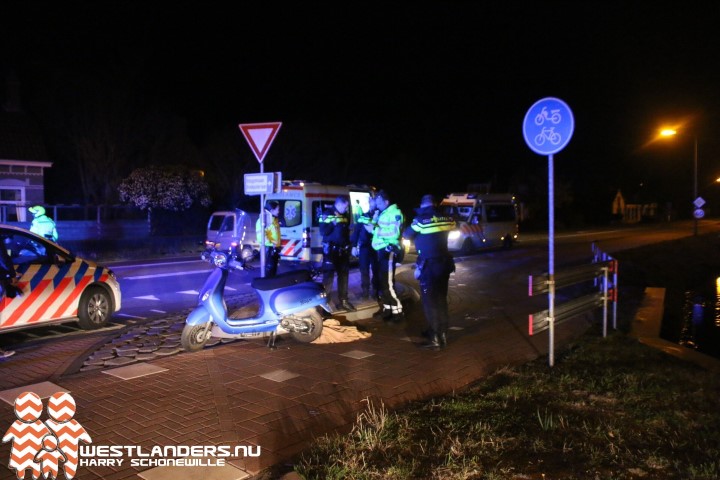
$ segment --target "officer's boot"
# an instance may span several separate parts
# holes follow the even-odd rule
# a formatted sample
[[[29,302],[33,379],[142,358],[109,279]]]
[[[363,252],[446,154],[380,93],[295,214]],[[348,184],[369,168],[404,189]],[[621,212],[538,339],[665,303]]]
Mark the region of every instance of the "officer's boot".
[[[443,348],[447,346],[447,335],[446,331],[442,331],[438,336],[438,337],[440,348]]]
[[[431,333],[433,334],[429,335],[428,339],[421,344],[422,347],[428,349],[439,349],[441,346],[439,336],[437,333],[433,332]]]

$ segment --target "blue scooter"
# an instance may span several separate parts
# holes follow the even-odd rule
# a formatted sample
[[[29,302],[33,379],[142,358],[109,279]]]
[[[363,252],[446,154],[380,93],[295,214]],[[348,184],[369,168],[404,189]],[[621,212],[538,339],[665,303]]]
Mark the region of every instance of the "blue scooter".
[[[312,273],[308,270],[298,270],[267,278],[255,278],[250,282],[260,302],[260,308],[256,315],[248,318],[237,318],[229,317],[224,297],[224,291],[229,271],[251,270],[244,257],[239,259],[236,250],[232,249],[227,252],[210,251],[205,258],[216,267],[209,275],[199,294],[198,306],[188,315],[181,337],[181,344],[186,351],[196,351],[202,349],[211,337],[228,338],[238,338],[255,337],[270,332],[268,347],[274,347],[276,333],[289,333],[296,341],[310,343],[321,335],[323,324],[323,317],[317,307],[331,312],[323,285],[312,280]]]

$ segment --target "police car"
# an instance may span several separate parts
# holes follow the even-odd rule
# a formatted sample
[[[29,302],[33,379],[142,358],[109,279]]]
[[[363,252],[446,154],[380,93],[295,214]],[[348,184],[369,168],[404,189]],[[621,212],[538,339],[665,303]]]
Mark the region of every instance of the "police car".
[[[119,283],[112,271],[93,262],[76,257],[73,253],[49,240],[23,229],[7,225],[0,225],[0,248],[5,248],[13,263],[18,277],[17,286],[21,293],[12,298],[4,293],[0,301],[0,332],[22,329],[36,326],[73,321],[78,321],[81,328],[89,330],[105,326],[112,314],[121,308],[121,295]]]

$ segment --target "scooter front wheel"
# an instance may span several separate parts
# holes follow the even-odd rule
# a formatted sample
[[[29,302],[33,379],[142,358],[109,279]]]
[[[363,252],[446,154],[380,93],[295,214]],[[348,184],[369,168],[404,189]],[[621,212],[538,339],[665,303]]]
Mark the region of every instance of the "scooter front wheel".
[[[187,352],[197,351],[203,348],[211,336],[211,332],[210,325],[206,323],[207,324],[195,325],[185,325],[181,335],[181,345]]]
[[[309,343],[320,337],[323,327],[323,320],[322,315],[318,312],[316,308],[311,308],[297,315],[297,316],[302,317],[304,321],[308,323],[308,329],[304,331],[292,331],[291,334],[296,341],[303,343]]]

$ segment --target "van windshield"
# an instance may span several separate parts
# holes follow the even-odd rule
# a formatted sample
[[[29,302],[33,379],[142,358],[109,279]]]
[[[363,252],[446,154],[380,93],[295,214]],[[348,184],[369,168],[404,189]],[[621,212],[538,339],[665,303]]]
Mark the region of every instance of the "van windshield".
[[[228,231],[232,231],[234,228],[234,217],[231,215],[213,215],[210,220],[208,230],[213,231],[221,232]]]
[[[453,217],[457,221],[468,221],[473,209],[469,206],[454,206],[447,205],[442,207],[442,213],[449,216]]]

